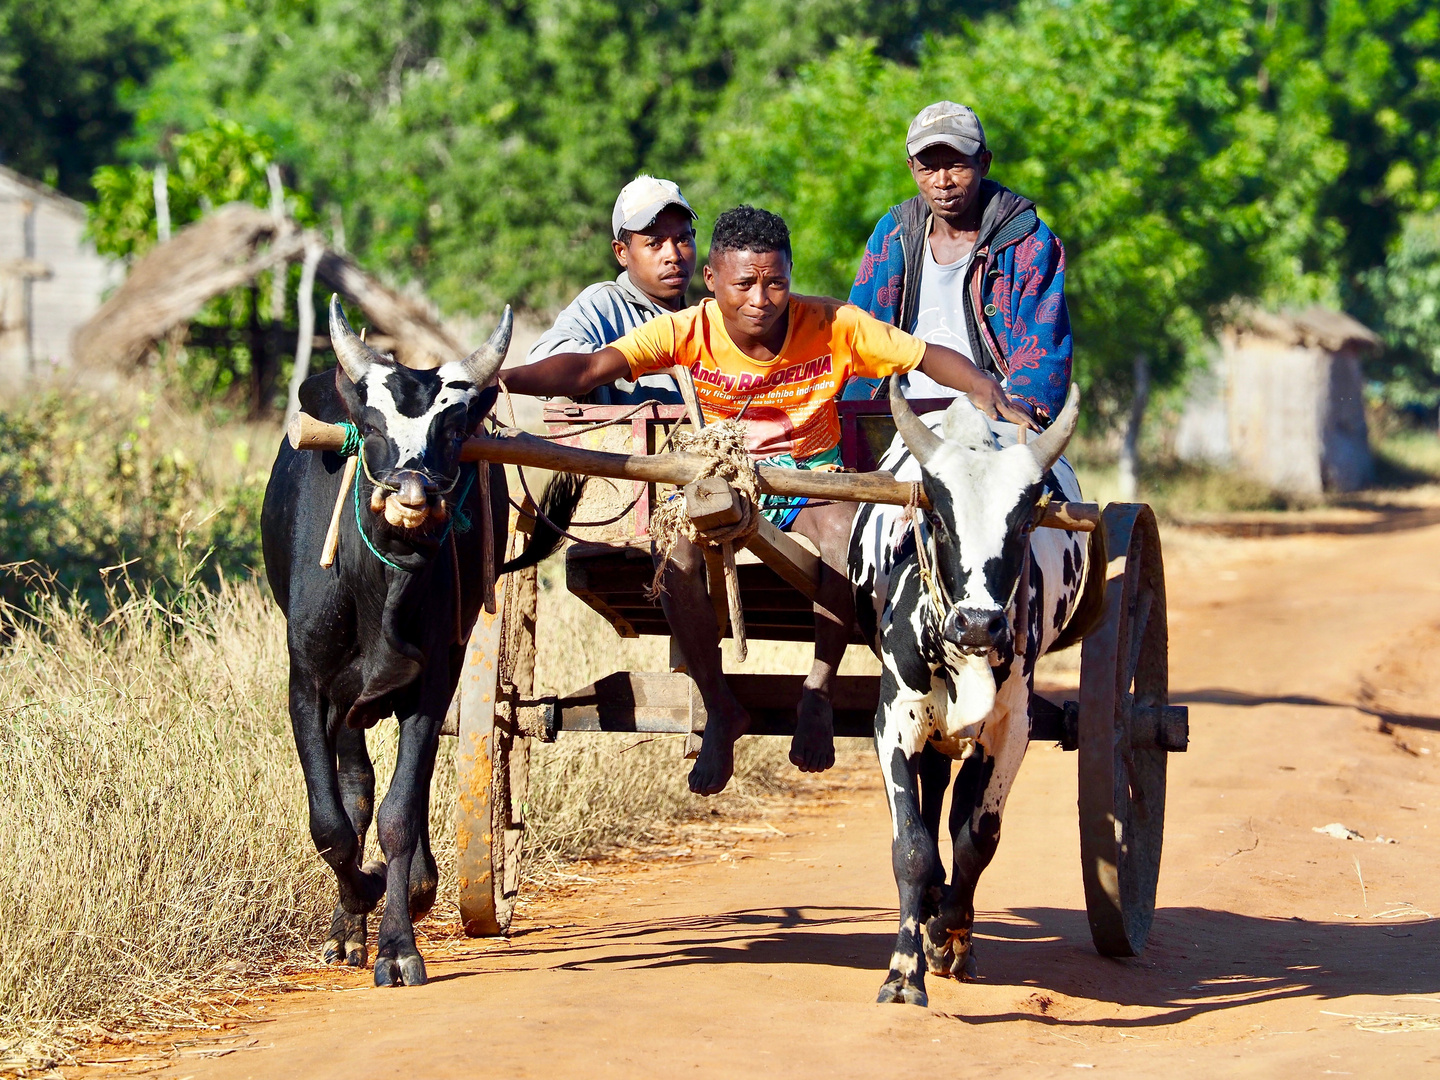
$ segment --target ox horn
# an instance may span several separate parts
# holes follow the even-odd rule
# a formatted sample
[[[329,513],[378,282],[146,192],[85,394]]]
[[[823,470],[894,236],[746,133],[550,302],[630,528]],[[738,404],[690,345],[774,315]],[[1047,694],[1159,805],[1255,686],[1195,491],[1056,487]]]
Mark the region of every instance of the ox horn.
[[[486,342],[465,359],[464,366],[474,384],[481,388],[488,386],[503,364],[510,344],[513,326],[512,308],[507,304],[499,324]]]
[[[943,440],[927,427],[915,414],[901,392],[899,384],[899,374],[890,376],[889,395],[895,425],[906,446],[921,465],[925,466],[934,454],[943,444]]]
[[[1064,406],[1060,414],[1048,428],[1026,444],[1033,454],[1043,473],[1052,467],[1064,451],[1077,426],[1079,414],[1079,387],[1072,383]]]
[[[331,343],[340,365],[352,382],[359,383],[373,363],[384,363],[380,355],[368,346],[353,330],[347,320],[337,294],[332,294],[329,311],[329,320]]]

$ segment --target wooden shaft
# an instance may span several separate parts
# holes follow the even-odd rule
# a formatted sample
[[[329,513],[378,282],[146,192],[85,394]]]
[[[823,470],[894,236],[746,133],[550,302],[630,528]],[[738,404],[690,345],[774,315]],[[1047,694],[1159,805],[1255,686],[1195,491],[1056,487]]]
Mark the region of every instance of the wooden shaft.
[[[735,648],[735,657],[738,662],[744,662],[748,655],[748,645],[733,542],[726,541],[722,546],[724,589],[727,600],[729,620]],[[758,508],[752,512],[759,513]]]
[[[652,455],[627,455],[584,449],[542,439],[527,433],[512,431],[500,437],[472,436],[462,447],[461,456],[464,461],[486,461],[683,487],[707,469],[711,459],[699,454],[678,451]],[[911,484],[898,480],[889,472],[849,473],[777,468],[762,465],[758,468],[762,493],[784,496],[907,506],[911,497]],[[297,412],[288,429],[291,445],[297,449],[338,450],[344,443],[343,429]],[[1100,518],[1099,504],[1051,502],[1040,526],[1087,532],[1095,530]],[[930,508],[923,490],[920,494],[921,507]]]
[[[327,569],[334,564],[338,548],[338,535],[342,513],[354,479],[359,457],[352,457],[346,460],[342,476],[342,481],[334,507],[322,550],[320,566]]]

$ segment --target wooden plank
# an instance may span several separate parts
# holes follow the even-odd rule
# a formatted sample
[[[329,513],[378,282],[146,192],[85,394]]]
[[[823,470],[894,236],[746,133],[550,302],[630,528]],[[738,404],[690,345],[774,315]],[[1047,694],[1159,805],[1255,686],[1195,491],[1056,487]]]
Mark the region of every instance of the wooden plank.
[[[692,706],[693,681],[683,674],[644,672],[617,672],[554,702],[556,727],[563,731],[665,733],[690,736],[694,731],[696,701]],[[752,715],[751,735],[792,735],[795,729],[795,712],[805,677],[781,674],[731,675],[726,677],[738,699]],[[836,734],[842,737],[871,737],[879,690],[879,676],[842,676],[837,678],[834,698]]]
[[[746,548],[751,551],[788,583],[813,602],[816,598],[821,569],[821,558],[762,517],[755,532],[746,540]]]

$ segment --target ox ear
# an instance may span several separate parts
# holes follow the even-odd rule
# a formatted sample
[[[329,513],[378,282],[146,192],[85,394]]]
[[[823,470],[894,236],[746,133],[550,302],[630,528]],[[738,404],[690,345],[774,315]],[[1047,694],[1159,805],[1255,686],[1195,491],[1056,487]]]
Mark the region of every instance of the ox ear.
[[[507,304],[499,324],[487,341],[463,362],[469,376],[477,388],[484,388],[491,382],[502,366],[509,348],[513,326],[512,308]]]
[[[889,377],[889,397],[896,428],[905,444],[920,465],[924,467],[943,444],[941,439],[920,420],[909,406],[899,387],[900,375],[896,374]]]
[[[368,346],[352,329],[343,311],[337,294],[332,294],[329,310],[329,319],[331,342],[341,368],[353,383],[358,384],[372,365],[386,363],[385,359]]]
[[[1050,427],[1026,444],[1034,456],[1043,474],[1054,465],[1064,451],[1077,426],[1079,414],[1079,394],[1078,385],[1072,383],[1063,409]]]

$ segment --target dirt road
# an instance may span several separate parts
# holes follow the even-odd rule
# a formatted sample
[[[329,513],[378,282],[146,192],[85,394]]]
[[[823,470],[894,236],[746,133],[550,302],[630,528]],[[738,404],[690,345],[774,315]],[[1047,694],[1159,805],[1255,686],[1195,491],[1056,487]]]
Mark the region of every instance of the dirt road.
[[[594,882],[526,911],[511,942],[463,942],[438,953],[426,988],[374,991],[365,972],[329,980],[349,992],[286,993],[264,1001],[264,1022],[227,1031],[226,1057],[186,1057],[166,1076],[199,1078],[697,1076],[875,1077],[896,1075],[1051,1076],[1081,1070],[1175,1077],[1334,1075],[1405,1077],[1440,1074],[1440,894],[1440,687],[1440,529],[1232,541],[1188,534],[1166,536],[1172,636],[1172,699],[1191,704],[1192,750],[1173,758],[1159,909],[1146,955],[1124,963],[1097,957],[1088,938],[1078,864],[1075,758],[1047,746],[1033,746],[1008,806],[1000,852],[979,888],[979,983],[930,980],[931,1008],[872,1005],[895,934],[888,824],[877,775],[856,767],[826,802],[794,801],[691,855],[602,870]],[[1339,840],[1313,831],[1337,822],[1366,839]]]

